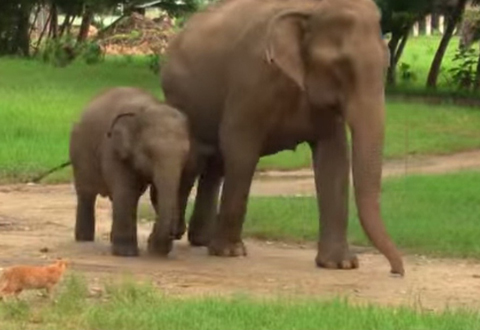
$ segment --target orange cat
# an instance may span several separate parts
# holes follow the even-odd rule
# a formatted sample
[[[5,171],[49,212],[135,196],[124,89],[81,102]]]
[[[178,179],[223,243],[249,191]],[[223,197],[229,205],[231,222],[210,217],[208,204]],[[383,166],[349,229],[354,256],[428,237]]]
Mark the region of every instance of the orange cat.
[[[68,261],[60,259],[55,262],[56,263],[44,266],[30,266],[24,265],[12,266],[5,269],[0,278],[0,295],[12,294],[17,295],[24,290],[37,289],[45,289],[48,295],[50,294],[52,289],[60,280],[67,266]]]

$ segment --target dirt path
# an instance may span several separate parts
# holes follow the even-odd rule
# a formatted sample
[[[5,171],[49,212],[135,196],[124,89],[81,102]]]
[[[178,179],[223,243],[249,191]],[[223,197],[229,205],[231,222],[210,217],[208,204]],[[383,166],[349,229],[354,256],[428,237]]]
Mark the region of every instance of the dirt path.
[[[384,304],[407,304],[432,309],[454,306],[480,307],[480,262],[461,260],[430,259],[419,256],[406,256],[407,277],[401,279],[388,276],[388,264],[383,257],[368,249],[358,250],[361,269],[350,271],[329,271],[314,267],[315,247],[270,243],[246,240],[249,256],[245,258],[226,259],[207,256],[204,248],[192,248],[185,242],[176,242],[172,255],[169,259],[151,260],[145,254],[138,258],[118,258],[110,255],[108,237],[110,223],[110,206],[108,200],[100,199],[97,205],[97,241],[93,243],[76,244],[72,239],[74,222],[75,194],[71,185],[47,186],[10,185],[0,187],[0,268],[17,262],[42,263],[44,258],[67,257],[73,261],[73,269],[86,274],[94,279],[109,276],[117,277],[121,274],[130,273],[137,277],[152,280],[164,291],[175,295],[222,294],[247,291],[253,294],[263,295],[272,294],[329,296],[344,295],[361,302],[374,302]],[[293,173],[264,173],[258,175],[252,188],[252,195],[310,194],[314,193],[313,180],[309,171],[300,171]],[[449,156],[410,161],[408,168],[408,173],[445,172],[466,168],[480,168],[480,151]],[[385,167],[384,175],[403,175],[405,167],[403,163],[387,163]],[[139,239],[143,252],[151,224],[139,223]],[[39,252],[43,248],[48,248],[48,253]]]
[[[475,169],[480,170],[480,150],[475,150],[451,155],[423,157],[412,157],[402,160],[386,161],[383,168],[383,177],[394,177],[403,176],[411,174],[430,174],[447,173],[462,170],[470,170]],[[303,169],[296,171],[271,171],[258,173],[256,177],[257,179],[253,184],[252,193],[258,195],[315,195],[315,187],[313,177],[313,173],[311,169]]]

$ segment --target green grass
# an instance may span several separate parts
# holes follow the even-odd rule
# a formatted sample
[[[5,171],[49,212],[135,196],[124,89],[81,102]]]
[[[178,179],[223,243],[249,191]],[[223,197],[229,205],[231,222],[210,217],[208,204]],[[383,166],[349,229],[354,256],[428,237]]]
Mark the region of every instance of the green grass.
[[[480,235],[480,226],[478,226],[480,186],[473,182],[480,182],[480,172],[463,172],[454,174],[423,176],[411,176],[384,180],[382,196],[382,212],[387,228],[393,239],[401,248],[412,252],[439,256],[480,258],[480,245],[477,240]],[[281,240],[312,241],[317,240],[318,224],[318,214],[315,197],[256,197],[250,199],[245,232],[249,236]],[[360,226],[353,201],[351,201],[349,239],[353,244],[364,245],[369,244]]]
[[[477,240],[480,235],[480,228],[478,224],[480,187],[480,172],[461,172],[452,174],[423,176],[415,175],[384,180],[382,188],[382,214],[388,231],[397,245],[406,252],[419,253],[434,256],[472,258],[480,259],[480,245]],[[319,224],[316,198],[312,196],[277,196],[273,197],[250,197],[243,235],[260,239],[296,242],[313,242],[317,240]],[[364,246],[370,245],[359,223],[353,198],[350,199],[349,241],[354,244]],[[153,216],[150,205],[141,205],[140,217],[152,220]],[[187,220],[191,214],[193,203],[189,203],[187,211]]]
[[[399,63],[399,68],[401,63],[406,63],[411,67],[411,71],[416,75],[416,81],[410,81],[408,87],[415,87],[424,88],[431,64],[441,40],[441,36],[423,36],[418,38],[412,37],[409,39]],[[451,88],[452,81],[448,72],[450,68],[456,65],[453,61],[454,55],[458,48],[459,41],[459,37],[453,37],[450,42],[443,60],[438,82],[438,87],[443,90]],[[399,80],[400,86],[402,86],[401,78]]]
[[[468,90],[458,89],[449,70],[454,67],[458,67],[460,63],[454,61],[454,57],[458,49],[459,41],[459,37],[453,37],[449,44],[442,62],[436,89],[425,89],[426,83],[431,64],[441,40],[441,36],[437,35],[432,36],[410,37],[397,67],[397,86],[387,88],[387,94],[393,95],[398,93],[406,95],[416,95],[421,96],[428,95],[442,97],[448,102],[453,98],[462,97],[479,99],[480,93]],[[405,64],[409,66],[409,72],[414,75],[414,80],[403,80],[401,67]],[[475,49],[479,47],[476,42],[472,47]]]
[[[270,298],[253,298],[243,294],[239,294],[228,297],[177,298],[166,296],[149,284],[141,284],[130,281],[107,285],[103,298],[87,298],[85,280],[77,276],[66,277],[66,282],[56,298],[57,302],[39,301],[43,298],[25,298],[0,304],[0,321],[2,330],[33,329],[63,330],[74,329],[96,330],[165,329],[233,329],[289,329],[312,329],[373,330],[404,329],[441,330],[480,329],[480,314],[476,311],[464,309],[446,310],[439,312],[432,312],[404,307],[390,308],[367,305],[350,304],[346,299],[323,299],[282,297]]]
[[[434,106],[430,105],[393,102],[389,102],[387,106],[386,127],[386,137],[384,155],[386,159],[402,158],[409,155],[446,154],[480,147],[480,111],[472,109],[445,105]],[[308,145],[302,144],[294,151],[285,151],[272,156],[262,158],[259,165],[259,169],[290,169],[311,166],[311,153]]]
[[[69,133],[72,123],[77,117],[83,106],[96,94],[106,88],[124,85],[137,86],[152,91],[161,97],[158,77],[148,71],[146,61],[137,59],[130,61],[125,58],[111,59],[100,65],[90,66],[80,63],[76,63],[66,68],[57,68],[35,61],[0,58],[0,122],[2,126],[0,133],[0,179],[10,181],[21,180],[55,166],[68,159],[68,145]],[[64,171],[63,178],[68,177],[68,171]]]
[[[162,97],[158,77],[148,70],[146,58],[130,57],[109,58],[100,65],[88,66],[82,63],[76,63],[65,68],[55,68],[37,61],[6,58],[0,58],[0,122],[2,126],[0,133],[0,182],[26,181],[40,173],[65,161],[68,157],[68,145],[69,133],[72,123],[86,103],[96,94],[106,88],[123,85],[136,86],[149,90]],[[439,106],[392,102],[387,103],[387,132],[385,154],[386,158],[401,158],[408,154],[430,154],[447,153],[480,147],[480,112],[470,109],[445,105]],[[434,52],[439,41],[439,37],[423,37],[410,39],[405,52],[403,61],[412,65],[412,70],[419,74],[419,81],[423,80]],[[263,158],[258,165],[260,169],[280,169],[287,170],[311,166],[310,149],[303,143],[298,147],[296,152],[287,151]],[[71,168],[67,169],[48,177],[47,182],[67,181],[71,179]],[[458,39],[451,42],[445,61],[446,68],[450,64]]]

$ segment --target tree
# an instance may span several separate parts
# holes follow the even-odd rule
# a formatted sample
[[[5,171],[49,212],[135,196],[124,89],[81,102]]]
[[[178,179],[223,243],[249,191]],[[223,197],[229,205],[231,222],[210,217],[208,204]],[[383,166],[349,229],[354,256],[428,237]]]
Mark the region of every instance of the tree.
[[[40,33],[41,37],[37,45],[40,45],[41,39],[44,37],[56,39],[69,31],[74,18],[80,16],[82,17],[80,31],[77,40],[80,43],[86,40],[89,28],[92,23],[95,14],[113,8],[122,2],[126,8],[143,3],[147,0],[0,0],[0,55],[11,55],[30,56],[30,17],[34,8],[40,6],[44,6],[49,9],[50,13],[47,23]],[[198,0],[184,0],[180,2],[176,0],[162,0],[156,5],[160,8],[163,9],[173,16],[180,16],[196,10],[199,6]],[[58,22],[58,13],[65,13],[65,18],[63,22]]]
[[[459,55],[467,57],[468,61],[469,50],[474,42],[480,41],[480,11],[477,9],[473,9],[471,10],[466,10],[463,16],[460,27],[460,31]],[[473,90],[476,92],[480,90],[480,52],[477,51],[476,68],[475,75],[473,83]],[[472,4],[478,7],[479,1],[477,1]]]
[[[35,0],[2,0],[0,4],[0,55],[16,55],[29,56],[29,45],[30,43],[29,32],[30,22],[29,24],[30,13],[35,3]]]
[[[452,37],[454,32],[457,25],[460,21],[465,9],[468,0],[458,0],[453,4],[453,8],[451,1],[447,1],[439,4],[440,10],[446,15],[446,19],[447,25],[445,31],[435,55],[430,68],[426,84],[427,88],[436,88],[439,74],[442,62],[449,43]]]
[[[391,33],[391,38],[388,44],[390,55],[390,66],[387,73],[387,84],[394,85],[396,81],[396,68],[405,46],[407,42],[410,31],[414,23],[427,15],[432,7],[434,0],[377,0],[376,2],[381,11],[382,15],[381,24],[383,33]]]
[[[169,15],[174,17],[178,17],[187,15],[198,10],[201,4],[205,2],[201,0],[185,0],[181,1],[173,0],[161,0],[153,6],[165,11]],[[121,2],[124,3],[126,8],[125,12],[130,13],[135,5],[140,5],[149,1],[143,0],[125,0]]]

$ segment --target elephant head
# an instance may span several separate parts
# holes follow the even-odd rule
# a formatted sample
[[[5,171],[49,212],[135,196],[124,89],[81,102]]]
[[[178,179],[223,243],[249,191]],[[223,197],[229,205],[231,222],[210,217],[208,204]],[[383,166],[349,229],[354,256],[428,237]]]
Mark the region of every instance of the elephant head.
[[[111,141],[111,147],[120,160],[127,163],[134,172],[154,185],[156,192],[156,201],[153,201],[156,207],[157,215],[157,220],[149,240],[149,250],[156,253],[165,254],[169,252],[178,221],[179,213],[178,191],[182,172],[190,157],[190,141],[187,120],[185,116],[172,108],[165,105],[158,105],[137,112],[120,114],[113,119],[110,129],[107,135]]]
[[[340,0],[313,2],[303,8],[281,12],[271,19],[268,24],[266,39],[266,56],[269,63],[275,66],[291,79],[305,95],[312,109],[323,109],[329,107],[337,111],[349,127],[352,138],[352,167],[356,202],[361,223],[370,240],[389,260],[393,273],[404,274],[403,262],[400,255],[387,233],[380,214],[380,201],[382,158],[384,135],[384,73],[388,64],[385,44],[381,38],[380,13],[372,0],[349,1],[347,6],[342,6]]]

